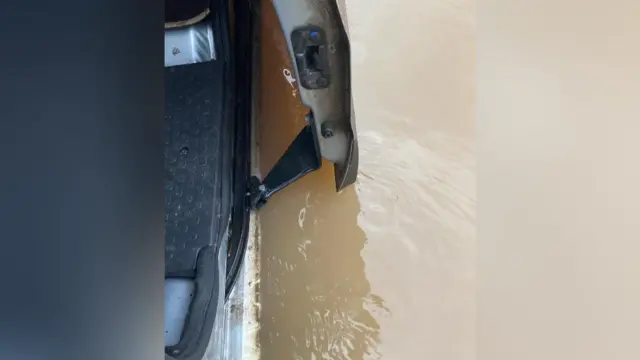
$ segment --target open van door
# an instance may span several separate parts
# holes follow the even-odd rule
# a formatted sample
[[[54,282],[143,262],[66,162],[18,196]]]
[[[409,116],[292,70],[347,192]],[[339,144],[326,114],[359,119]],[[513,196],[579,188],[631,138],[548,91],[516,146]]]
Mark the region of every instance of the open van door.
[[[257,61],[254,50],[258,38],[256,31],[260,6],[270,5],[268,1],[252,0],[165,0],[165,155],[165,320],[165,358],[174,360],[233,359],[243,359],[241,339],[242,327],[230,330],[238,316],[230,316],[226,298],[243,295],[234,284],[241,277],[247,245],[250,211],[264,205],[270,196],[305,175],[320,168],[323,158],[334,164],[336,191],[356,182],[358,153],[351,97],[349,43],[336,2],[332,0],[273,0],[294,65],[290,81],[297,85],[302,103],[308,108],[307,124],[263,180],[251,175],[251,131],[256,90],[254,74]]]
[[[302,102],[309,110],[306,120],[308,125],[302,130],[282,157],[262,181],[254,177],[251,197],[253,206],[257,208],[261,207],[271,195],[308,173],[320,168],[323,157],[334,164],[336,191],[356,182],[358,159],[358,151],[351,91],[350,49],[349,40],[337,5],[336,0],[272,0],[282,28],[294,66],[295,78]]]

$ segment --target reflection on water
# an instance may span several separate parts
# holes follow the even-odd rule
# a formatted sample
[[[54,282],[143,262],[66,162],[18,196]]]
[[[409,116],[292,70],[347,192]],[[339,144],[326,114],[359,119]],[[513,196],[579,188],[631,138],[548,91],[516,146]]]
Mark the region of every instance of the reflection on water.
[[[466,1],[418,0],[390,1],[348,0],[340,6],[348,14],[353,53],[353,88],[360,148],[360,174],[356,185],[336,194],[332,166],[328,163],[275,196],[258,214],[261,226],[262,276],[260,285],[261,325],[260,339],[262,358],[269,360],[294,359],[410,359],[415,358],[470,359],[475,351],[474,335],[475,167],[473,136],[473,73],[474,69],[473,4]],[[266,173],[302,128],[306,112],[285,74],[292,68],[278,22],[270,2],[265,0],[262,7],[261,43],[260,158],[261,173]],[[407,30],[425,29],[413,35]]]
[[[276,202],[276,198],[260,216],[263,244],[269,241],[273,242],[263,247],[262,314],[262,352],[265,359],[297,358],[302,359],[325,358],[340,359],[344,358],[359,359],[376,351],[376,345],[379,340],[379,326],[368,309],[372,307],[381,307],[381,299],[370,294],[370,287],[365,277],[364,264],[360,254],[365,243],[365,235],[357,225],[359,205],[353,188],[336,196],[332,171],[322,171],[318,176],[300,181]]]

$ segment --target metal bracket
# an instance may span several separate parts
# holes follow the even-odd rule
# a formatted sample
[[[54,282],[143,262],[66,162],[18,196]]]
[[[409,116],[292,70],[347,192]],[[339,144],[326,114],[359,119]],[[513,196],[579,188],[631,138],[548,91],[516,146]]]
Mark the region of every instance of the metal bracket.
[[[199,63],[214,60],[216,59],[214,35],[211,21],[205,20],[192,25],[184,27],[170,28],[164,30],[164,60],[165,67]]]
[[[251,179],[249,192],[250,202],[253,209],[260,209],[272,195],[288,186],[305,175],[320,168],[322,163],[320,153],[314,132],[315,128],[311,114],[308,117],[309,124],[303,128],[285,152],[261,182],[255,175]]]

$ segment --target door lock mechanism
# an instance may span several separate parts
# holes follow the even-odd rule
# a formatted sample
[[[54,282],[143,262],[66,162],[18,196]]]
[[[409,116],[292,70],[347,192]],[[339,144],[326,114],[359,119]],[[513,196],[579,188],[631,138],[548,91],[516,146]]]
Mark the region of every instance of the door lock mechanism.
[[[327,53],[328,46],[324,30],[316,26],[305,26],[307,27],[298,28],[293,31],[291,35],[291,40],[301,85],[307,89],[313,90],[327,88],[330,84],[330,74]]]

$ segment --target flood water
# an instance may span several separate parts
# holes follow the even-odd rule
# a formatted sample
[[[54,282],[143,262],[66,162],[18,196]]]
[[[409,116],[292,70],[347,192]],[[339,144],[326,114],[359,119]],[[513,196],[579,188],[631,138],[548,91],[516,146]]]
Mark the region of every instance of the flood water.
[[[261,236],[260,324],[259,341],[263,359],[472,359],[475,352],[475,172],[474,139],[475,3],[471,0],[348,0],[341,5],[347,16],[352,49],[353,93],[360,153],[360,170],[357,184],[337,194],[330,163],[274,196],[258,214]],[[262,1],[261,48],[261,92],[258,143],[261,173],[267,172],[304,125],[306,111],[282,72],[293,67],[271,1]]]

